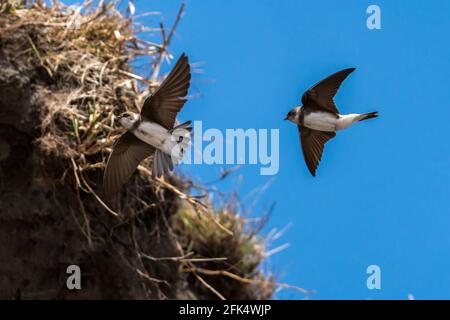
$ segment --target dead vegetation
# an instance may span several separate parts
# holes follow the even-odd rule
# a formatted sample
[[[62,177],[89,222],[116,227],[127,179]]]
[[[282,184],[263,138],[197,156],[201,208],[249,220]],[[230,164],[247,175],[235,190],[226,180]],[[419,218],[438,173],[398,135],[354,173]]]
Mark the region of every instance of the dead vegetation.
[[[246,226],[246,221],[228,206],[218,208],[210,203],[207,197],[199,198],[190,195],[193,184],[189,179],[175,176],[169,180],[151,178],[147,163],[143,163],[115,201],[107,202],[103,196],[101,181],[104,166],[114,140],[122,131],[114,125],[115,116],[125,111],[137,111],[146,95],[159,85],[161,64],[171,58],[168,49],[174,30],[184,10],[182,5],[175,24],[167,30],[162,24],[156,31],[162,33],[162,44],[141,40],[137,35],[143,29],[133,19],[120,12],[114,3],[86,1],[81,7],[68,7],[55,1],[48,7],[43,1],[8,1],[0,3],[0,154],[0,298],[120,298],[265,299],[271,297],[277,284],[259,268],[265,257],[264,240]],[[83,275],[83,290],[75,292],[65,288],[65,268],[71,264],[80,265]],[[145,57],[152,72],[144,77],[133,73],[131,63],[140,56]]]

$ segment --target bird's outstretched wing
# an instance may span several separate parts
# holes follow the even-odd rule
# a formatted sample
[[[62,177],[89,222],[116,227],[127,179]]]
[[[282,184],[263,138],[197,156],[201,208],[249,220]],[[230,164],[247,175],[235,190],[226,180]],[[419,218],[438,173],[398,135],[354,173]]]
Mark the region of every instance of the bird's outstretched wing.
[[[181,109],[185,103],[191,79],[190,68],[187,56],[183,53],[169,74],[155,93],[146,98],[140,114],[145,119],[159,124],[169,130],[173,128],[177,114]]]
[[[140,140],[131,133],[127,131],[121,136],[117,140],[109,157],[104,174],[103,182],[105,193],[109,196],[113,195],[119,191],[123,184],[127,182],[127,181],[136,169],[140,162],[154,153],[155,149],[149,145]]]
[[[299,133],[302,150],[305,162],[312,176],[315,176],[317,166],[321,160],[322,155],[325,143],[336,136],[336,132],[327,132],[314,130],[303,126],[298,126]]]
[[[302,104],[305,106],[310,106],[315,108],[321,110],[327,111],[335,114],[339,114],[339,112],[333,100],[333,99],[341,84],[345,80],[347,76],[355,70],[355,68],[348,68],[335,73],[322,80],[309,89],[303,94],[302,99]]]

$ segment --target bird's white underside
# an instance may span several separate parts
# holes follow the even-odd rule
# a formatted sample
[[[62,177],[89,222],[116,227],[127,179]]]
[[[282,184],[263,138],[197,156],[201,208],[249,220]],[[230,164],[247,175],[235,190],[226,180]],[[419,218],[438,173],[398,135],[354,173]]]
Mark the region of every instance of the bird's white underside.
[[[136,137],[160,150],[164,151],[166,144],[167,146],[167,141],[170,141],[170,134],[167,129],[155,123],[147,121],[143,121],[133,132]]]
[[[175,163],[178,163],[181,159],[183,153],[181,149],[185,150],[189,146],[190,140],[190,135],[189,131],[182,129],[177,129],[172,132],[172,134],[164,127],[156,123],[148,121],[144,121],[132,133],[139,139],[150,145],[172,156]],[[183,143],[178,143],[179,137],[183,137]]]
[[[354,114],[340,115],[336,116],[327,112],[318,111],[316,112],[312,112],[305,115],[303,121],[303,125],[311,129],[320,131],[333,132],[341,130],[347,128],[360,119],[361,114]]]

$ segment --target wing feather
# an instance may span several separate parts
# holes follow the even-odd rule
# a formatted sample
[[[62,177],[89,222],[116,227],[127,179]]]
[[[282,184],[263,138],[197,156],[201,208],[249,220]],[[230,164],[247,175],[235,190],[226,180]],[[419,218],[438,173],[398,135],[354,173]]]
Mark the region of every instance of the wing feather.
[[[188,91],[191,77],[190,68],[187,56],[183,53],[172,70],[155,93],[149,96],[145,101],[140,114],[146,119],[157,123],[169,130],[173,128],[177,114],[184,105]]]
[[[141,141],[131,133],[127,131],[122,136],[118,138],[108,159],[103,178],[103,182],[105,193],[110,197],[119,191],[123,184],[127,182],[130,177],[136,169],[140,162],[154,153],[155,149],[151,146]]]
[[[343,81],[347,78],[347,76],[355,70],[355,68],[348,68],[335,73],[322,80],[309,89],[303,94],[302,99],[302,105],[309,107],[313,107],[317,109],[330,112],[336,114],[340,114],[335,104],[333,99]]]
[[[322,155],[325,143],[336,136],[336,132],[326,132],[314,130],[303,126],[298,126],[301,144],[303,154],[305,162],[311,174],[314,176],[316,175],[316,170],[321,160]]]

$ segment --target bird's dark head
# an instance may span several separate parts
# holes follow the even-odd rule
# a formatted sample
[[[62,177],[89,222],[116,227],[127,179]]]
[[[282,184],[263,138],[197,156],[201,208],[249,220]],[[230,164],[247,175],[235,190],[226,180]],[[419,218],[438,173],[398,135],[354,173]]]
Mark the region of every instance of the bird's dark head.
[[[139,115],[135,113],[131,112],[124,112],[117,117],[118,122],[125,128],[127,129],[131,129],[135,123],[139,118]]]
[[[298,122],[298,118],[300,111],[302,107],[300,106],[290,110],[287,114],[284,120],[288,120],[292,122],[297,124]]]

